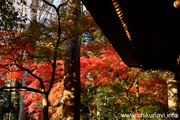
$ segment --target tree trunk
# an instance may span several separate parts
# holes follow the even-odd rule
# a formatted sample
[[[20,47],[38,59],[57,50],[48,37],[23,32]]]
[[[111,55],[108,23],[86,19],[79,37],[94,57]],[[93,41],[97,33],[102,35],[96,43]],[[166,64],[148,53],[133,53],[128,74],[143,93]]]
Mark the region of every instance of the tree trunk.
[[[49,120],[48,115],[48,103],[49,105],[48,100],[48,94],[44,95],[43,96],[43,120]]]
[[[79,34],[78,36],[77,34],[76,36],[70,39],[65,42],[65,76],[64,85],[63,102],[63,120],[80,120],[80,43],[81,43]],[[78,25],[77,21],[80,15],[80,1],[78,0],[70,0],[70,3],[73,8],[71,8],[67,11],[71,11],[67,14],[70,14],[72,19],[73,25],[74,30],[70,32],[73,34],[75,34],[76,30],[74,29],[76,29]],[[77,9],[74,9],[75,8]]]
[[[30,7],[30,18],[31,22],[37,22],[37,14],[38,4],[39,0],[32,0]]]
[[[28,112],[26,106],[27,108],[28,104],[26,104],[23,102],[25,95],[24,93],[22,96],[21,94],[20,101],[20,107],[19,116],[18,120],[28,120]]]
[[[28,120],[29,115],[27,110],[27,106],[29,106],[29,105],[24,103],[23,101],[25,96],[25,92],[24,94],[20,96],[20,104],[19,119],[17,120]],[[38,1],[32,0],[31,4],[30,13],[30,20],[33,22],[37,22],[37,15]],[[22,80],[22,86],[28,86],[28,84],[24,83],[23,78]],[[34,48],[32,48],[32,55],[34,52]],[[27,75],[27,73],[25,73],[25,78]],[[35,43],[31,43],[34,44],[31,46],[34,46]]]

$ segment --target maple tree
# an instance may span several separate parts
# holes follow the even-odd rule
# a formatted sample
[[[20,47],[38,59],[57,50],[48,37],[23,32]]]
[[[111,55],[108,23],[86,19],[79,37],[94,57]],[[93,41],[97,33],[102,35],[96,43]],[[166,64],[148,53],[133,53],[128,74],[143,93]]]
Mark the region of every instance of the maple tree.
[[[51,115],[55,117],[61,117],[58,112],[56,113],[52,113],[57,110],[55,109],[60,109],[58,108],[63,106],[59,106],[59,100],[63,99],[62,98],[63,88],[63,82],[64,70],[63,61],[57,61],[57,71],[55,76],[55,80],[51,91],[49,94],[49,103],[50,101],[49,113],[50,117]],[[33,114],[34,119],[35,118],[39,116],[43,117],[42,116],[41,114],[43,110],[42,108],[43,96],[40,94],[28,92],[25,97],[24,103],[29,104],[28,109],[28,110],[30,113],[34,113],[35,112],[37,114]],[[50,63],[40,62],[42,63],[37,64],[33,64],[29,65],[32,69],[36,69],[34,72],[34,74],[39,75],[41,74],[41,76],[43,79],[43,83],[45,86],[45,90],[48,90],[50,81],[51,81],[52,69],[52,67]],[[34,77],[30,76],[25,79],[26,82],[30,82],[29,86],[28,87],[36,89],[39,89],[39,82]]]
[[[4,48],[2,52],[3,56],[1,56],[1,65],[2,69],[6,69],[9,74],[6,73],[7,76],[5,76],[7,80],[14,79],[20,82],[20,78],[26,73],[22,73],[25,72],[25,71],[36,79],[39,83],[40,89],[35,89],[27,87],[22,86],[6,87],[2,87],[2,89],[23,89],[39,93],[43,94],[43,98],[44,102],[43,101],[44,112],[43,110],[44,114],[43,115],[44,119],[48,119],[48,94],[49,94],[55,80],[55,73],[57,65],[56,66],[57,54],[59,45],[64,39],[60,41],[60,34],[61,34],[59,10],[61,6],[66,4],[67,3],[61,4],[57,8],[53,5],[46,1],[43,1],[46,3],[50,5],[54,8],[56,9],[58,16],[58,37],[56,42],[55,43],[55,48],[53,49],[53,53],[54,55],[53,60],[51,63],[52,68],[51,75],[51,81],[49,81],[49,87],[47,90],[46,84],[43,83],[43,79],[45,78],[41,78],[39,75],[35,75],[37,74],[32,72],[34,72],[34,69],[27,68],[27,64],[31,64],[35,61],[32,61],[34,60],[29,58],[34,58],[34,56],[32,52],[32,47],[29,41],[24,40],[23,37],[21,40],[20,37],[11,37],[7,36],[11,39],[5,39],[3,34],[3,36],[1,46],[3,48]],[[18,43],[18,42],[22,42],[21,45],[21,47]],[[20,74],[19,76],[16,74]],[[25,67],[24,65],[25,63]]]
[[[120,89],[125,90],[129,89],[128,92],[130,92],[130,99],[135,96],[135,87],[133,86],[134,82],[135,72],[134,68],[130,68],[125,65],[122,61],[119,56],[109,44],[106,48],[100,51],[100,54],[94,55],[91,53],[81,57],[81,86],[94,85],[111,85],[119,83],[123,87]],[[58,117],[61,118],[62,114],[62,102],[58,101],[62,99],[63,86],[63,82],[61,81],[63,78],[63,61],[57,61],[57,70],[54,84],[51,91],[49,95],[49,100],[50,104],[49,111],[49,116],[56,118]],[[167,104],[167,100],[165,100],[166,96],[164,96],[166,92],[165,81],[156,76],[156,78],[149,78],[150,80],[149,82],[148,79],[140,80],[139,89],[139,93],[141,97],[145,95],[151,97],[148,99],[143,99],[148,103],[152,102],[151,98],[164,104]],[[43,62],[35,63],[29,59],[25,62],[29,62],[26,67],[31,69],[28,69],[34,72],[32,73],[37,76],[41,76],[43,79],[43,83],[45,86],[45,90],[48,90],[49,82],[51,78],[52,68],[50,62]],[[41,94],[28,92],[25,101],[26,103],[30,103],[28,109],[31,114],[35,112],[34,117],[41,116],[42,111],[42,107],[41,105],[43,96]],[[24,71],[12,64],[12,66],[10,74],[4,75],[4,78],[20,80],[22,75],[24,75]],[[29,88],[40,90],[39,81],[32,76],[24,78],[26,82],[30,82]],[[17,46],[16,51],[15,49],[16,44],[14,44],[14,50],[12,54],[15,52],[19,53],[18,48],[28,48],[28,46]],[[11,56],[8,61],[7,56],[4,56],[5,58],[1,57],[2,63],[6,59],[7,63],[14,61],[9,61],[13,58]],[[120,104],[121,99],[117,97],[115,103],[116,104]],[[123,97],[125,97],[127,102],[128,98],[125,92],[123,92]],[[3,68],[2,66],[3,71],[9,67],[4,64]],[[22,65],[21,61],[18,66]],[[88,107],[91,108],[91,103]],[[155,84],[150,84],[153,82]],[[10,55],[9,53],[6,55]],[[18,56],[14,56],[15,58]],[[164,93],[162,94],[162,90]],[[17,43],[17,38],[16,41]],[[87,45],[89,48],[88,44]]]
[[[55,81],[59,79],[60,81],[62,76],[58,76],[58,78],[54,75],[57,73],[58,67],[58,63],[57,59],[59,59],[62,54],[58,54],[59,50],[59,45],[66,40],[67,40],[75,35],[70,35],[65,38],[61,38],[61,29],[60,25],[62,25],[60,22],[60,15],[59,10],[61,6],[65,5],[68,1],[62,4],[57,7],[50,3],[44,0],[45,3],[54,8],[58,15],[58,24],[55,24],[55,29],[58,29],[57,35],[55,38],[53,33],[41,32],[43,27],[43,29],[47,27],[37,23],[30,24],[30,25],[26,31],[22,33],[15,33],[17,32],[10,33],[4,32],[6,33],[1,33],[1,38],[2,36],[1,43],[1,52],[2,56],[0,57],[0,61],[1,65],[0,66],[2,79],[0,81],[2,84],[1,90],[15,90],[22,91],[26,90],[33,92],[34,95],[41,96],[41,101],[38,103],[42,103],[42,100],[42,99],[46,101],[45,105],[49,106],[48,97],[52,88],[59,88]],[[24,82],[31,83],[27,86],[5,86],[5,82],[9,80],[16,80],[17,82],[21,82],[22,78]],[[26,98],[25,103],[29,104],[30,112],[34,111],[32,106],[33,102],[27,100]],[[48,110],[46,106],[43,116],[46,115],[44,119],[48,119],[47,114],[48,116]],[[47,72],[42,70],[48,67],[50,74],[44,74]],[[32,96],[28,91],[26,97]],[[39,61],[48,61],[44,62],[40,65]],[[38,47],[34,46],[34,42],[39,43],[35,45]],[[36,117],[39,113],[33,115]],[[42,66],[40,68],[35,65]],[[45,63],[48,66],[44,67]],[[39,111],[43,111],[40,108]],[[42,76],[42,74],[45,75],[46,76]],[[80,33],[74,34],[76,35]]]
[[[81,84],[84,85],[103,85],[113,85],[118,84],[121,86],[117,89],[122,90],[119,94],[123,95],[115,98],[114,104],[120,104],[120,106],[124,104],[127,104],[123,107],[126,109],[123,113],[126,111],[126,113],[130,112],[131,113],[142,111],[146,108],[147,108],[152,105],[156,106],[159,103],[166,108],[167,108],[167,88],[166,81],[163,76],[165,76],[165,72],[155,71],[145,71],[143,72],[136,68],[130,68],[128,67],[124,64],[119,56],[111,46],[105,49],[101,50],[100,55],[98,55],[94,56],[93,54],[89,53],[88,57],[83,56],[81,59],[81,68],[82,66],[81,75]],[[113,87],[111,91],[109,88],[109,93],[114,92]],[[137,90],[136,83],[138,80],[138,91]],[[101,104],[103,104],[101,100],[101,103],[97,103],[96,105],[98,106]],[[104,100],[103,96],[99,99]],[[153,111],[148,111],[148,109],[145,110],[149,112],[155,111],[151,109]],[[161,108],[161,113],[162,111],[165,108]],[[97,96],[94,98],[98,100]],[[136,96],[137,92],[139,96]],[[106,108],[102,108],[102,110],[104,109]],[[122,107],[121,110],[123,111]]]
[[[48,27],[40,23],[33,24],[24,32],[20,34],[15,32],[0,32],[0,39],[1,54],[0,59],[0,80],[1,90],[17,90],[22,91],[19,93],[24,93],[24,90],[27,90],[24,102],[29,105],[27,109],[34,119],[38,118],[39,119],[43,118],[43,111],[49,116],[45,118],[60,119],[63,117],[62,110],[63,112],[63,106],[64,76],[64,52],[64,48],[60,46],[62,42],[85,31],[82,35],[83,46],[82,44],[80,63],[81,67],[81,89],[82,93],[81,98],[82,103],[81,106],[81,118],[91,118],[95,119],[98,118],[97,111],[101,111],[105,108],[101,106],[107,99],[107,112],[101,114],[101,117],[108,112],[109,112],[108,117],[115,111],[120,113],[123,111],[129,113],[143,112],[145,108],[147,112],[152,112],[155,107],[167,106],[167,94],[166,83],[160,74],[165,74],[160,72],[148,71],[143,72],[139,69],[127,67],[113,48],[108,42],[97,26],[93,22],[92,18],[87,13],[86,15],[88,21],[81,21],[85,23],[81,26],[85,26],[82,31],[78,30],[76,35],[69,34],[66,36],[54,31],[60,28],[67,32],[72,30],[73,26],[67,23],[67,19],[64,18],[60,21],[60,19],[52,21],[53,27]],[[6,86],[6,81],[11,80],[15,80],[20,83],[22,79],[30,85],[24,86],[19,85],[10,87]],[[47,104],[46,111],[44,111],[42,103],[46,101],[45,106]],[[48,2],[45,2],[58,11],[58,8]],[[37,42],[36,47],[32,46],[31,41]],[[152,111],[147,111],[150,106]],[[116,117],[121,115],[116,113]],[[49,31],[55,29],[52,33]],[[64,14],[63,12],[57,13],[60,14]],[[112,97],[113,94],[116,97]],[[113,109],[113,112],[109,111]],[[58,24],[54,22],[58,22]],[[24,74],[28,73],[28,75]]]

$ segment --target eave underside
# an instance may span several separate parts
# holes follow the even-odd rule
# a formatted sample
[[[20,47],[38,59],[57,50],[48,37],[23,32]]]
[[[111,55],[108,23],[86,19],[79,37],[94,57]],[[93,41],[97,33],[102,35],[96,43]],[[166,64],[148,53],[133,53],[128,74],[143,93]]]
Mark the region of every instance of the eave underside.
[[[99,26],[105,34],[116,50],[123,60],[128,66],[137,67],[141,67],[145,69],[166,69],[174,71],[176,70],[177,63],[177,59],[179,55],[180,51],[180,24],[180,20],[178,16],[180,12],[173,7],[173,0],[139,0],[114,0],[113,2],[118,2],[118,7],[124,14],[118,15],[117,11],[111,0],[83,0],[83,2],[86,7],[90,12],[93,17]],[[130,34],[131,40],[130,40],[124,27],[124,22],[127,26],[128,32]],[[121,21],[120,17],[123,18]]]

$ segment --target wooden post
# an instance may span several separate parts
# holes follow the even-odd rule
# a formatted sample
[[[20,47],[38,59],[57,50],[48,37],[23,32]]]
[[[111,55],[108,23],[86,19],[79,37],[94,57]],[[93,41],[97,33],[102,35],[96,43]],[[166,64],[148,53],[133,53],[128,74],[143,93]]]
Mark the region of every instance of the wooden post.
[[[174,79],[170,78],[167,80],[168,96],[168,104],[169,112],[172,112],[170,113],[174,112],[176,114],[180,115],[179,109],[180,105],[179,107],[180,94],[179,83],[180,78],[179,80],[180,76],[180,71],[179,67],[180,69],[180,63],[179,65],[180,61],[180,54],[179,57],[177,60],[177,67]],[[177,119],[179,118],[175,118],[173,119]]]
[[[178,113],[178,108],[179,104],[178,106],[179,101],[178,96],[178,89],[177,80],[172,79],[168,79],[167,81],[168,95],[168,104],[169,112],[173,112]]]

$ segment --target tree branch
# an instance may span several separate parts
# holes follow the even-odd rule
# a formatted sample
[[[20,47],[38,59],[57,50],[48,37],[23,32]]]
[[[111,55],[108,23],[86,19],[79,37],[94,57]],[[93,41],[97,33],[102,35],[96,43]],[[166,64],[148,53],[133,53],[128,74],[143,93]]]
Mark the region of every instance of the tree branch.
[[[135,80],[134,78],[127,90],[129,91],[132,87],[135,81]]]
[[[32,76],[37,79],[38,79],[39,83],[40,81],[41,89],[44,89],[44,85],[42,79],[43,78],[41,78],[36,75],[32,73],[33,72],[28,69],[18,65],[17,63],[16,65],[17,67],[27,72]]]
[[[67,1],[59,5],[57,9],[59,12],[60,7],[67,4],[69,1],[70,0],[67,0]]]
[[[45,0],[42,1],[44,2],[55,9],[57,9],[56,6]]]
[[[30,91],[42,94],[44,94],[46,93],[39,90],[32,88],[20,86],[16,86],[18,87],[4,87],[0,88],[0,91],[5,91],[9,92],[9,90],[15,91],[19,90],[17,91]]]
[[[50,82],[49,88],[48,89],[47,94],[49,94],[52,88],[54,80],[55,80],[55,76],[56,66],[57,57],[58,53],[58,49],[60,42],[61,31],[60,20],[60,15],[58,10],[56,8],[56,12],[58,17],[58,38],[56,42],[55,47],[54,56],[52,66],[53,69],[52,74],[52,78]]]
[[[59,5],[58,8],[54,8],[56,9],[56,13],[58,17],[58,38],[56,42],[55,48],[53,61],[52,66],[53,69],[52,74],[52,78],[50,83],[49,88],[47,92],[47,94],[49,94],[52,88],[54,80],[55,80],[56,65],[56,64],[58,52],[58,49],[59,45],[64,41],[60,41],[61,35],[61,30],[60,21],[60,17],[59,10],[61,6],[65,5],[70,1],[68,0],[64,3]]]
[[[76,34],[75,34],[69,37],[67,37],[61,40],[59,44],[60,44],[69,39],[75,36],[83,33],[84,31],[81,32]]]

